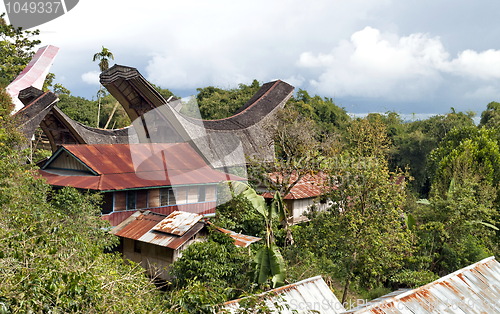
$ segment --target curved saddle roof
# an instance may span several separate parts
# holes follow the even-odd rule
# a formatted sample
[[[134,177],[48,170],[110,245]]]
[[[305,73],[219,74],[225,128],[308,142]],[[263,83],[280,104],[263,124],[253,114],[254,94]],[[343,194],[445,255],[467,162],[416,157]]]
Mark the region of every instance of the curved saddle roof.
[[[55,94],[30,87],[20,92],[19,98],[26,106],[15,115],[19,117],[19,123],[27,138],[31,138],[39,125],[49,139],[53,150],[64,144],[122,144],[142,142],[161,143],[190,142],[199,153],[215,168],[243,165],[247,156],[266,161],[274,159],[274,149],[270,135],[266,131],[265,125],[278,108],[282,108],[293,93],[294,87],[280,80],[267,83],[233,116],[217,120],[204,120],[191,118],[180,113],[162,97],[148,81],[135,68],[119,65],[115,65],[102,73],[100,78],[101,82],[123,107],[130,118],[134,123],[134,127],[112,130],[89,127],[71,119],[55,106],[58,100]],[[140,126],[139,131],[135,121]],[[143,132],[146,138],[141,138]]]

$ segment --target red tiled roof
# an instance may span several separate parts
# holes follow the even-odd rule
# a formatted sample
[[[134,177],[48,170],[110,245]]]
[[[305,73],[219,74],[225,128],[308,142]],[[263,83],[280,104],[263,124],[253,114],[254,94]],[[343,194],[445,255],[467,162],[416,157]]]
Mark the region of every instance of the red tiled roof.
[[[60,149],[68,152],[99,175],[69,175],[50,169],[50,164],[57,156],[57,152],[39,172],[46,179],[49,184],[57,186],[70,186],[78,188],[104,191],[143,188],[147,187],[215,183],[230,180],[246,180],[243,178],[228,174],[212,169],[198,153],[187,143],[162,143],[160,144],[107,144],[85,145],[65,145]]]
[[[326,188],[325,183],[327,176],[321,172],[316,174],[306,174],[301,178],[284,198],[285,199],[293,199],[291,200],[300,199],[311,198],[320,196],[325,193]],[[272,173],[268,175],[271,181],[277,182],[279,180],[283,180],[281,174],[277,173]],[[274,198],[274,193],[266,192],[261,195],[266,198]],[[288,180],[290,182],[294,182],[297,178],[297,174],[292,174]]]

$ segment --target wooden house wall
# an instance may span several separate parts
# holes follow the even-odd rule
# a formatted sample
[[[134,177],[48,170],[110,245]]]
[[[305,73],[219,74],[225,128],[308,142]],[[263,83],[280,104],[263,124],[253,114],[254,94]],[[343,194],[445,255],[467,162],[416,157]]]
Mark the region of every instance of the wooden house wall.
[[[160,205],[160,192],[159,194],[160,189],[150,189],[149,192],[148,201],[149,207],[159,207]]]
[[[86,167],[75,158],[65,151],[62,151],[50,164],[46,169],[56,169],[73,170],[78,171],[81,176],[81,172],[85,172],[89,174],[92,174],[87,167]]]
[[[168,274],[168,266],[172,264],[174,260],[174,250],[169,248],[129,239],[123,239],[123,255],[125,259],[129,259],[139,264],[148,271],[151,276],[156,276],[167,281],[169,279]]]
[[[126,192],[124,191],[117,191],[119,192],[114,192],[114,211],[117,211],[126,210]]]
[[[323,203],[317,202],[317,198],[304,198],[306,199],[285,200],[286,205],[290,213],[292,213],[292,223],[298,223],[307,220],[307,218],[305,215],[310,209],[314,205],[318,211],[323,211],[327,209],[329,205],[327,203]]]
[[[148,204],[148,190],[138,190],[137,192],[136,205],[136,209],[145,209],[149,207]]]

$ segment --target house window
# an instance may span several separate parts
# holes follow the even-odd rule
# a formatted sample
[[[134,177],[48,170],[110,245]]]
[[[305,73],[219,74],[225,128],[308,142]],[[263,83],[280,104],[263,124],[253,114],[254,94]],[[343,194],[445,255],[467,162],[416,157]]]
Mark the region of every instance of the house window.
[[[209,186],[205,187],[205,201],[211,202],[216,200],[216,186]]]
[[[160,189],[160,205],[163,206],[174,205],[176,204],[175,197],[173,189],[169,187],[170,188],[164,188]]]
[[[134,252],[137,253],[141,253],[141,242],[140,242],[136,240],[134,242]]]
[[[137,196],[136,191],[127,191],[126,198],[126,208],[127,210],[136,209]]]
[[[199,194],[198,201],[201,202],[205,202],[206,196],[206,191],[205,186],[200,186],[199,189]]]
[[[187,203],[193,204],[191,203],[197,203],[199,199],[199,188],[195,186],[196,187],[190,187],[188,190],[188,196]]]
[[[177,204],[186,204],[187,202],[187,193],[188,189],[185,187],[178,187],[174,189]]]
[[[106,193],[104,193],[102,208],[101,213],[104,214],[108,214],[112,212],[114,207],[114,193],[110,192]]]

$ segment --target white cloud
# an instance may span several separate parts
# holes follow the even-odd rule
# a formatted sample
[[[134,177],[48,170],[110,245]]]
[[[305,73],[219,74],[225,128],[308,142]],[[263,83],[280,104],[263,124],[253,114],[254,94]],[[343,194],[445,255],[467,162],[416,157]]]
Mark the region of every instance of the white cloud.
[[[99,85],[99,78],[100,72],[96,71],[92,71],[82,74],[81,77],[82,81],[86,83],[86,84],[95,85]]]
[[[466,50],[458,54],[455,59],[451,59],[439,37],[432,37],[426,34],[418,33],[402,36],[392,33],[383,33],[379,30],[371,27],[367,27],[352,34],[349,40],[343,40],[327,54],[323,53],[314,54],[309,51],[302,53],[298,59],[297,64],[301,67],[315,70],[322,69],[317,76],[311,77],[309,83],[317,92],[327,96],[350,97],[381,98],[393,101],[411,101],[422,99],[422,95],[430,95],[445,84],[451,84],[444,77],[465,76],[469,79],[481,79],[486,80],[500,78],[500,50],[489,50],[482,52]],[[472,92],[464,92],[463,96],[472,97],[478,97],[479,93],[488,91],[489,96],[494,94],[489,88]]]
[[[437,67],[448,56],[438,38],[431,38],[424,34],[413,34],[409,36],[400,38],[394,34],[383,34],[375,28],[367,27],[362,30],[354,33],[348,41],[342,41],[328,54],[320,54],[313,56],[310,52],[306,52],[301,55],[298,62],[301,67],[314,67],[323,66],[324,70],[317,78],[312,78],[311,83],[320,93],[330,95],[334,94],[340,97],[351,96],[374,97],[390,97],[398,99],[411,99],[417,97],[422,90],[435,89],[441,80]]]
[[[317,55],[315,55],[311,52],[305,52],[300,55],[299,60],[297,64],[300,66],[305,67],[312,67],[310,68],[319,67],[323,67],[332,65],[334,61],[334,56],[330,54],[324,54],[320,53]]]
[[[500,78],[500,50],[490,49],[482,52],[478,52],[471,50],[466,50],[461,53],[444,68],[453,73],[480,79],[485,80]]]
[[[494,39],[500,35],[500,27],[494,23],[494,18],[486,19],[479,12],[495,14],[490,4],[477,5],[457,3],[452,12],[443,4],[416,3],[406,4],[391,0],[319,0],[306,4],[300,0],[249,1],[215,0],[209,2],[200,0],[170,1],[151,0],[139,3],[130,0],[116,1],[83,0],[70,12],[40,27],[42,44],[52,44],[62,48],[52,68],[58,79],[66,78],[63,83],[76,94],[88,97],[98,83],[96,74],[90,74],[99,68],[91,57],[104,45],[114,53],[116,63],[136,67],[149,80],[165,88],[183,90],[212,85],[223,87],[234,87],[241,83],[249,84],[253,78],[265,82],[278,78],[313,93],[342,100],[342,104],[360,111],[372,110],[366,104],[396,108],[420,106],[424,110],[444,111],[462,101],[463,106],[481,102],[480,93],[495,95],[495,90],[483,86],[496,86],[495,80],[500,77],[500,47]],[[439,17],[422,24],[420,16]],[[471,13],[469,22],[462,20],[463,12]],[[476,40],[479,28],[489,30]]]

